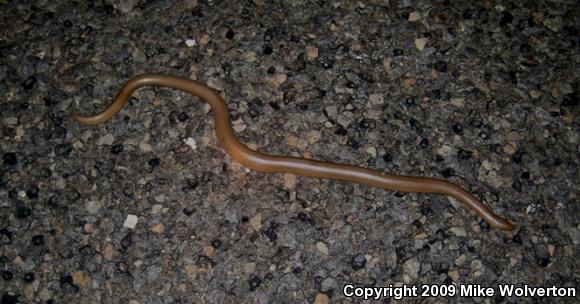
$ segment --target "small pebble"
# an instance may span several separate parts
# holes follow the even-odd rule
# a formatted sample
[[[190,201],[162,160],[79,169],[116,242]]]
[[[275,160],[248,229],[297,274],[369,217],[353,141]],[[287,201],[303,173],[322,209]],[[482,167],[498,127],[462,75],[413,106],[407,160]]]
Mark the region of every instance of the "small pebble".
[[[262,51],[264,55],[269,55],[273,53],[273,48],[270,46],[266,46],[262,49],[264,50]]]
[[[251,292],[254,291],[261,285],[262,281],[259,277],[256,276],[251,279],[250,279],[248,283],[249,283],[249,289]]]
[[[23,279],[26,283],[30,283],[34,282],[35,278],[35,277],[34,273],[30,272],[24,274]]]
[[[196,41],[197,40],[193,39],[189,38],[191,39],[186,39],[185,42],[186,46],[191,48],[192,47],[196,45]]]
[[[3,161],[4,165],[11,166],[17,165],[18,161],[16,154],[11,152],[6,152],[8,153],[4,153],[3,157]]]
[[[136,215],[128,214],[123,224],[123,226],[130,229],[134,229],[136,225],[138,222],[138,218]]]
[[[351,258],[351,263],[350,263],[353,270],[356,270],[354,271],[364,268],[366,265],[367,261],[364,255],[362,254],[358,254]]]
[[[120,153],[124,150],[124,146],[121,144],[114,144],[113,146],[112,144],[110,151],[111,153],[116,155]]]
[[[45,241],[45,239],[44,235],[36,235],[32,238],[31,242],[33,245],[38,246],[43,245]]]
[[[6,281],[11,281],[13,277],[13,274],[9,271],[5,270],[4,269],[1,273],[2,278]]]
[[[428,38],[419,38],[415,39],[415,46],[417,50],[422,51],[425,47],[429,40]]]
[[[232,40],[234,37],[235,36],[235,32],[233,30],[229,29],[226,33],[225,37],[230,40]]]
[[[29,76],[27,79],[22,82],[22,86],[25,90],[29,90],[33,88],[37,81],[35,76]]]

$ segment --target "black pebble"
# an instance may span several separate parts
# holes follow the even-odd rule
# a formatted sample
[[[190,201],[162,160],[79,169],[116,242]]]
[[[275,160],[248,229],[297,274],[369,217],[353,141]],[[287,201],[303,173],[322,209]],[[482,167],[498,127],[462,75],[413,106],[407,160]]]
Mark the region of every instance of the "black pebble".
[[[199,183],[196,179],[188,179],[187,181],[187,185],[190,190],[194,190],[198,187]]]
[[[3,270],[1,274],[2,278],[6,281],[8,281],[12,280],[13,276],[13,275],[10,271],[4,270]]]
[[[465,160],[471,158],[473,153],[470,151],[462,149],[461,148],[458,152],[458,157]]]
[[[33,88],[37,81],[35,76],[31,76],[22,82],[22,85],[25,90],[29,90]]]
[[[211,243],[212,247],[216,249],[220,248],[222,245],[222,241],[218,239],[214,239]]]
[[[360,127],[358,128],[364,129],[368,129],[370,126],[370,122],[366,119],[364,119],[360,121],[358,125]]]
[[[21,206],[16,209],[16,217],[22,219],[29,217],[31,214],[31,209],[27,207]]]
[[[62,156],[67,157],[69,156],[73,149],[73,148],[72,144],[68,143],[63,143],[55,146],[55,152],[58,156]]]
[[[160,165],[160,159],[156,157],[154,158],[152,158],[148,160],[148,165],[152,167],[153,168],[154,168]]]
[[[367,261],[363,254],[356,254],[351,260],[351,266],[354,271],[364,268],[366,265]]]
[[[273,67],[269,67],[267,70],[267,73],[271,75],[275,73],[276,71],[277,70]]]
[[[419,122],[414,118],[411,118],[410,120],[409,118],[409,124],[412,129],[417,129],[421,126],[419,126]]]
[[[420,141],[419,145],[421,148],[426,149],[428,147],[429,143],[428,139],[424,138]]]
[[[73,25],[72,21],[70,20],[65,20],[64,22],[64,26],[68,28],[72,27]]]
[[[447,63],[443,61],[439,61],[434,64],[435,71],[436,70],[442,73],[446,73],[447,71]]]
[[[462,126],[456,123],[454,125],[453,123],[452,130],[457,134],[461,134],[463,129]]]
[[[385,152],[385,153],[382,158],[383,158],[384,162],[387,163],[391,163],[393,160],[393,158],[391,154],[387,152]]]
[[[416,101],[416,97],[414,96],[410,96],[405,99],[405,104],[410,107],[412,107],[416,105],[417,104]]]
[[[341,127],[337,128],[339,129],[336,129],[334,133],[337,135],[342,136],[344,136],[348,134],[348,131],[345,129]]]
[[[43,245],[45,241],[45,239],[44,235],[36,235],[32,238],[31,242],[33,245],[38,246]]]
[[[578,106],[580,102],[579,103],[578,93],[571,93],[573,94],[568,94],[564,99],[561,104],[561,106],[566,107],[571,107]]]
[[[30,272],[26,273],[25,272],[23,279],[26,283],[30,283],[34,282],[35,278],[35,277],[34,273]]]
[[[2,304],[15,304],[20,302],[19,299],[20,295],[12,295],[7,292],[2,296],[2,298],[0,302]]]
[[[404,53],[402,49],[397,48],[393,50],[393,55],[396,56],[400,56],[404,54],[402,53]]]
[[[73,281],[73,279],[71,275],[62,275],[60,279],[60,285],[61,287],[65,287],[67,285],[74,286]]]
[[[115,144],[111,147],[110,152],[116,155],[120,153],[124,150],[124,146],[121,144]]]
[[[254,291],[255,290],[261,285],[262,281],[259,277],[256,276],[249,280],[250,291]]]
[[[522,172],[520,176],[522,179],[529,179],[530,177],[530,173],[526,171],[524,172]]]
[[[541,258],[537,258],[536,261],[537,265],[541,267],[547,267],[550,261],[549,258],[545,257]]]
[[[443,170],[442,169],[441,173],[444,178],[448,178],[454,175],[455,173],[453,169],[451,168],[447,168]]]
[[[227,31],[226,36],[227,39],[232,40],[234,38],[235,34],[235,32],[230,29],[230,30]]]
[[[183,122],[189,119],[189,116],[184,112],[180,112],[177,117],[180,122]]]
[[[276,242],[278,236],[276,232],[276,230],[278,226],[278,224],[274,222],[272,222],[268,228],[268,229],[264,231],[264,233],[272,242]]]
[[[522,158],[524,153],[520,150],[521,151],[517,151],[513,156],[512,154],[512,160],[513,162],[518,164],[522,162]]]
[[[513,15],[509,12],[507,12],[507,11],[503,13],[499,23],[500,25],[500,26],[504,27],[512,23],[513,19]]]
[[[484,140],[488,139],[489,137],[489,135],[485,132],[483,131],[479,133],[479,137]]]
[[[185,207],[182,211],[186,216],[188,216],[192,215],[195,211],[193,208],[189,207]]]
[[[273,52],[273,48],[270,46],[265,46],[263,49],[263,54],[268,55],[272,54]]]
[[[354,149],[356,149],[360,148],[360,143],[353,139],[349,139],[347,142],[348,145]]]
[[[16,154],[11,152],[6,152],[8,153],[4,153],[3,158],[4,165],[13,166],[17,164],[18,160]]]
[[[432,209],[429,206],[423,205],[420,208],[420,212],[421,214],[426,216],[432,213]]]
[[[347,80],[346,86],[349,88],[354,89],[358,87],[359,86],[355,83],[349,80],[348,82]]]
[[[125,249],[132,245],[133,240],[132,235],[132,233],[129,233],[121,239],[121,246]]]
[[[39,188],[35,186],[31,186],[30,188],[26,190],[26,194],[29,199],[34,199],[38,198]]]

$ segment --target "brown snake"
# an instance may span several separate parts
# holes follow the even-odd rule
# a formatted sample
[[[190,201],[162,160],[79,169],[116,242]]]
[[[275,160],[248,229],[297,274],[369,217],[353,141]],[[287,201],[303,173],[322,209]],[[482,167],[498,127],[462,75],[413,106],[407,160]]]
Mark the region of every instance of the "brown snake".
[[[194,80],[161,74],[142,74],[131,79],[124,85],[114,101],[101,113],[91,117],[86,117],[75,114],[71,115],[77,122],[87,125],[95,125],[105,122],[115,115],[127,102],[132,93],[137,89],[144,86],[155,86],[168,87],[187,92],[202,99],[210,105],[214,113],[216,135],[226,152],[235,160],[244,166],[261,172],[288,173],[317,178],[348,181],[401,192],[436,193],[453,197],[464,205],[477,213],[491,226],[500,229],[510,231],[514,229],[514,225],[507,220],[497,215],[487,206],[461,187],[453,183],[437,179],[396,175],[350,165],[325,162],[317,160],[264,154],[249,148],[237,139],[231,126],[229,111],[225,102],[214,90]]]

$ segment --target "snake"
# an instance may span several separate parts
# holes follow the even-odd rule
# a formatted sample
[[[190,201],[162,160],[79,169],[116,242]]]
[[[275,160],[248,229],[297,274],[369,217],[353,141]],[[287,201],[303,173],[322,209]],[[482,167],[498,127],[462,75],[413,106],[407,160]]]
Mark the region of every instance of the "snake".
[[[383,172],[348,164],[336,163],[304,158],[288,156],[271,155],[254,150],[243,144],[235,135],[231,123],[229,110],[226,103],[217,91],[195,80],[171,75],[147,73],[136,76],[129,80],[124,84],[114,100],[101,112],[93,116],[83,116],[77,113],[72,114],[72,118],[79,123],[85,125],[96,125],[106,122],[119,112],[128,101],[134,91],[145,86],[166,87],[190,93],[210,105],[214,115],[215,132],[219,142],[228,155],[237,162],[246,167],[260,172],[271,173],[285,173],[308,177],[351,182],[392,191],[402,192],[439,194],[451,197],[476,213],[493,228],[508,231],[514,230],[515,225],[508,220],[496,214],[485,204],[460,186],[449,181],[433,178],[409,176]]]

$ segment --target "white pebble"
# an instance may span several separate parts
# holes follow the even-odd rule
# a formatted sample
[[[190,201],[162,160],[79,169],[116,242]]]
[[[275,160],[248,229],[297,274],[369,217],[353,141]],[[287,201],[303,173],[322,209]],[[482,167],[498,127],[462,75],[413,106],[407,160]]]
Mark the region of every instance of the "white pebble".
[[[185,139],[184,142],[186,144],[191,147],[192,150],[196,150],[197,148],[197,144],[194,138],[188,137],[190,138]]]
[[[196,40],[194,39],[187,39],[186,38],[185,43],[188,47],[192,47],[196,45]]]
[[[129,214],[123,224],[123,226],[130,229],[134,229],[136,225],[138,222],[138,217],[135,215]]]

